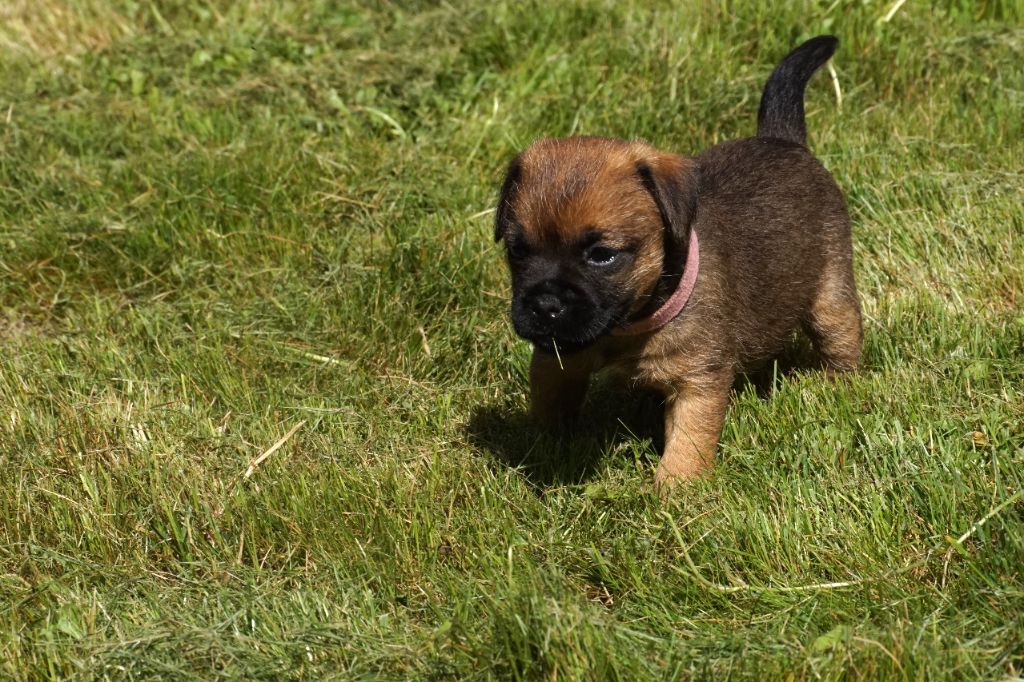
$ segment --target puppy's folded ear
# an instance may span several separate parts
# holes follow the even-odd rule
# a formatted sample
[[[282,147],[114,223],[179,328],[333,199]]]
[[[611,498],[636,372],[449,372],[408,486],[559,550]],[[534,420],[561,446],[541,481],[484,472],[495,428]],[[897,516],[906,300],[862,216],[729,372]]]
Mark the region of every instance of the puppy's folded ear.
[[[685,257],[689,240],[690,226],[696,214],[698,199],[698,169],[695,161],[683,156],[668,154],[655,154],[637,162],[637,172],[644,187],[652,196],[662,219],[666,232],[666,258],[670,254]]]
[[[494,238],[496,242],[502,239],[514,217],[512,205],[518,188],[521,175],[521,163],[518,156],[509,165],[499,196],[496,212],[494,231]]]

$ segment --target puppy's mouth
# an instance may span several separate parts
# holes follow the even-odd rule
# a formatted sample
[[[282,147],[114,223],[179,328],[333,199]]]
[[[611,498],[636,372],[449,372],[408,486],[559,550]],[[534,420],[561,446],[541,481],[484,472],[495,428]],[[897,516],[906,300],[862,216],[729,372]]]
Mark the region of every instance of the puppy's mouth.
[[[600,333],[590,338],[558,338],[554,336],[540,336],[529,338],[522,335],[521,336],[532,343],[536,349],[550,354],[561,355],[566,355],[575,353],[583,350],[591,345],[604,334]]]

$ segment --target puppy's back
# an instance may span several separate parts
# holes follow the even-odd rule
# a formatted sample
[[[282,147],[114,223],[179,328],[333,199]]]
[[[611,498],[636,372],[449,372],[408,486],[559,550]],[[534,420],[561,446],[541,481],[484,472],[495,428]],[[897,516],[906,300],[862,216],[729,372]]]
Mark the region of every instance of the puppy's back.
[[[844,198],[830,174],[803,145],[776,138],[756,137],[727,142],[708,149],[697,157],[699,181],[698,209],[694,227],[700,236],[702,252],[721,264],[723,322],[729,326],[742,365],[776,353],[806,314],[827,267],[850,267],[850,226]]]

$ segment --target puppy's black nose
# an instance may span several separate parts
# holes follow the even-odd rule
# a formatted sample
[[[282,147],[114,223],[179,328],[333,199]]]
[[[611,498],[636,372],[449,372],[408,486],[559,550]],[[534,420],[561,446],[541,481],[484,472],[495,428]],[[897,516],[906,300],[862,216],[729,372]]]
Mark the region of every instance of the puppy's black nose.
[[[535,316],[544,320],[553,320],[557,319],[563,315],[566,309],[565,304],[555,295],[549,293],[545,293],[536,297],[531,304],[532,311]]]

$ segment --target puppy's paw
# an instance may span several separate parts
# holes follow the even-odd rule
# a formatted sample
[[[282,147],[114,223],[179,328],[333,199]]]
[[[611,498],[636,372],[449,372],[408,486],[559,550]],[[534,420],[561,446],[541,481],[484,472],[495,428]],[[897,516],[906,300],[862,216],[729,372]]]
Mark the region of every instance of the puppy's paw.
[[[667,466],[662,462],[657,468],[654,475],[654,484],[655,490],[662,498],[666,498],[677,492],[683,491],[689,483],[699,478],[704,474],[704,470],[682,470],[676,471]]]

